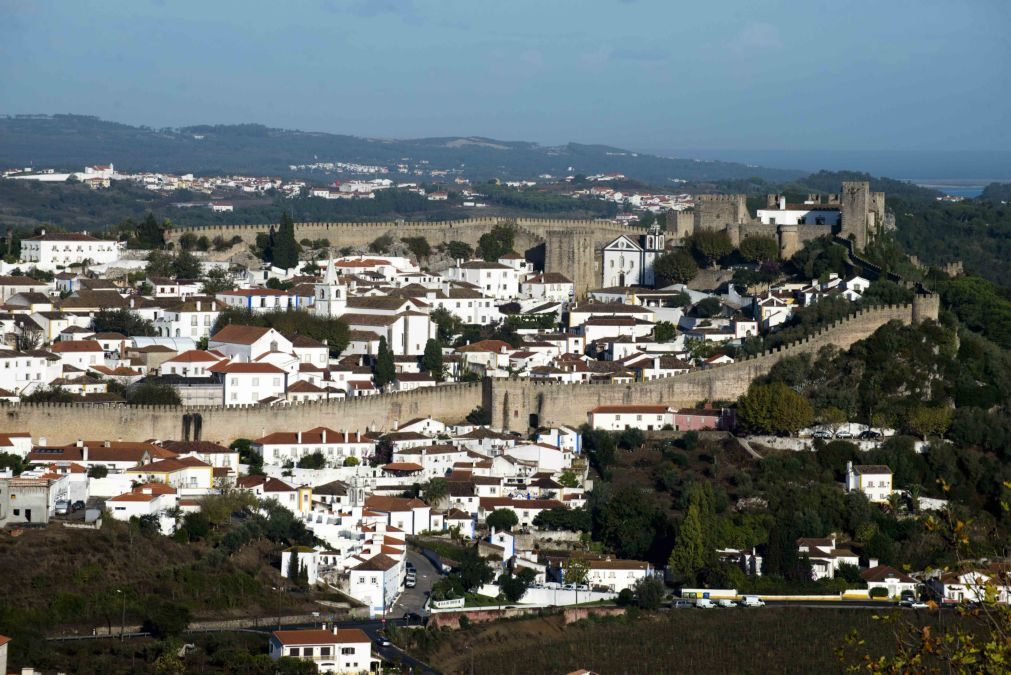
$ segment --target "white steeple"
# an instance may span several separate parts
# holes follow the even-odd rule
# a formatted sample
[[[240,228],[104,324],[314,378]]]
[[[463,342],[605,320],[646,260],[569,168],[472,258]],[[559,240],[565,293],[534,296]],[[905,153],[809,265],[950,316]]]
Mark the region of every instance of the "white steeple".
[[[345,312],[347,304],[347,288],[339,283],[339,278],[337,274],[333,259],[328,252],[328,258],[324,278],[322,282],[314,284],[314,298],[313,311],[317,314],[323,316],[339,316]]]

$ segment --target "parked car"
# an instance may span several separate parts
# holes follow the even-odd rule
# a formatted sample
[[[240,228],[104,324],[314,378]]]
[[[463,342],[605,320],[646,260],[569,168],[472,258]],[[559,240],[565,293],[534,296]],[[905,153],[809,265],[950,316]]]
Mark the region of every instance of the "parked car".
[[[72,511],[78,511],[86,509],[86,502],[79,500],[72,503]]]
[[[70,502],[66,500],[60,500],[55,503],[55,515],[67,515],[70,510]]]
[[[411,562],[407,562],[405,567],[407,572],[410,573],[416,572],[416,568],[415,567]]]
[[[675,609],[685,608],[689,608],[693,606],[693,604],[691,601],[684,599],[677,599],[672,602],[671,607]]]
[[[717,603],[719,607],[724,608],[733,608],[738,605],[732,600],[724,598],[725,599],[719,599]]]
[[[877,440],[882,438],[883,434],[878,431],[869,429],[864,431],[859,434],[859,438],[863,440]]]
[[[765,606],[765,602],[757,596],[745,596],[739,605],[742,607],[761,607]]]
[[[715,608],[716,604],[712,602],[712,600],[705,598],[698,598],[695,603],[695,607],[700,608]]]
[[[414,623],[418,623],[419,624],[423,623],[424,619],[420,614],[412,612],[408,612],[403,615],[403,620],[410,625]]]
[[[853,437],[853,433],[847,429],[843,429],[835,433],[835,438],[840,439],[844,439],[844,438],[848,439]]]
[[[929,604],[925,602],[921,601],[914,601],[910,606],[910,608],[915,609],[929,609]]]
[[[828,439],[832,438],[832,434],[829,430],[820,429],[813,432],[812,437],[820,439]]]

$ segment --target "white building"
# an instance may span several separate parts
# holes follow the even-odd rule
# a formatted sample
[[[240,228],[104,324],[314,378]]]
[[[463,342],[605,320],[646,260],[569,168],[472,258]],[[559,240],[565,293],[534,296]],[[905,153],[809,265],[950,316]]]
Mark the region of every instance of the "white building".
[[[673,409],[667,406],[659,405],[605,405],[596,407],[588,412],[588,423],[594,429],[613,431],[620,431],[628,429],[651,430],[658,430],[670,425],[673,429],[675,413]]]
[[[800,538],[796,541],[799,555],[807,557],[811,565],[811,571],[812,579],[833,578],[841,565],[847,564],[855,567],[859,565],[859,556],[851,549],[847,547],[837,546],[837,541],[834,534],[829,537],[823,538]]]
[[[892,493],[892,472],[890,468],[884,465],[860,465],[854,466],[852,462],[847,462],[846,473],[846,492],[860,491],[864,493],[870,502],[882,503],[886,502]]]
[[[515,267],[501,262],[491,262],[474,260],[460,264],[447,270],[443,273],[444,277],[452,281],[465,282],[474,286],[486,296],[502,300],[512,300],[520,295],[520,281],[525,275]]]
[[[54,233],[48,234],[43,230],[40,235],[24,239],[21,243],[20,262],[24,265],[50,271],[85,262],[95,265],[107,264],[120,259],[125,244],[114,240],[102,240],[84,233]]]
[[[168,514],[176,508],[178,504],[177,492],[175,488],[161,483],[140,484],[129,492],[116,496],[106,500],[106,509],[113,518],[122,521],[129,521],[132,517],[156,516],[159,520],[159,527],[163,534],[169,535],[175,530],[175,521]]]
[[[349,595],[369,607],[371,617],[383,616],[392,608],[401,588],[401,563],[392,557],[381,553],[352,568],[349,573]]]
[[[586,560],[588,567],[586,582],[591,588],[602,587],[614,592],[619,592],[625,589],[633,589],[636,583],[641,579],[653,576],[654,571],[651,565],[647,562],[632,560],[618,560],[607,559],[603,560]]]
[[[654,286],[653,263],[665,250],[665,235],[659,224],[654,223],[645,235],[639,237],[640,241],[635,241],[629,235],[622,235],[606,245],[603,250],[602,286],[606,288],[632,286]]]
[[[248,363],[220,362],[207,369],[220,377],[223,384],[223,400],[222,405],[231,406],[255,404],[279,397],[283,398],[287,389],[288,374],[282,369],[269,363]]]
[[[757,210],[757,217],[765,225],[826,225],[837,226],[842,224],[840,204],[822,204],[811,201],[800,204],[788,204],[785,196],[779,196],[774,204],[770,203],[766,208]]]
[[[372,672],[378,660],[371,656],[371,641],[363,631],[357,628],[341,629],[335,627],[331,630],[323,629],[297,630],[278,630],[271,633],[269,652],[271,659],[276,660],[285,657],[311,661],[320,673],[356,674]]]

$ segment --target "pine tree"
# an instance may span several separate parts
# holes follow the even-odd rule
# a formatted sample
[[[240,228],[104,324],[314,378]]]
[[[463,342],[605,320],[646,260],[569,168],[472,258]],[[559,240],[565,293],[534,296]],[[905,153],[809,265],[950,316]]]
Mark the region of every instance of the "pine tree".
[[[396,376],[393,353],[388,345],[385,337],[380,337],[378,353],[374,379],[376,386],[381,388],[395,380]]]
[[[294,222],[288,214],[284,213],[281,218],[278,230],[274,238],[271,253],[271,261],[274,266],[286,269],[291,269],[297,267],[299,261],[298,256],[298,245],[295,239]]]
[[[702,527],[699,504],[693,500],[682,523],[674,548],[669,559],[669,566],[674,574],[685,583],[694,584],[698,574],[705,562],[705,537]]]
[[[137,240],[141,248],[148,249],[161,249],[164,245],[164,241],[162,229],[157,222],[153,214],[149,212],[147,216],[137,229]]]
[[[444,381],[444,370],[442,350],[438,342],[434,339],[429,339],[426,344],[425,350],[422,359],[422,369],[429,371],[438,383]]]

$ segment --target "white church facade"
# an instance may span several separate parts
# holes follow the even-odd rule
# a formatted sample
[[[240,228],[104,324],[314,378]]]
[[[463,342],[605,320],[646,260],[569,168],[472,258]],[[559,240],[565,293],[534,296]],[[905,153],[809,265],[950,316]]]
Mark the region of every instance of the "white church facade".
[[[627,235],[622,235],[610,242],[603,248],[602,265],[602,286],[606,288],[634,286],[654,286],[653,264],[657,257],[663,254],[665,245],[665,236],[658,224],[654,223],[645,235],[638,236],[639,242]]]

